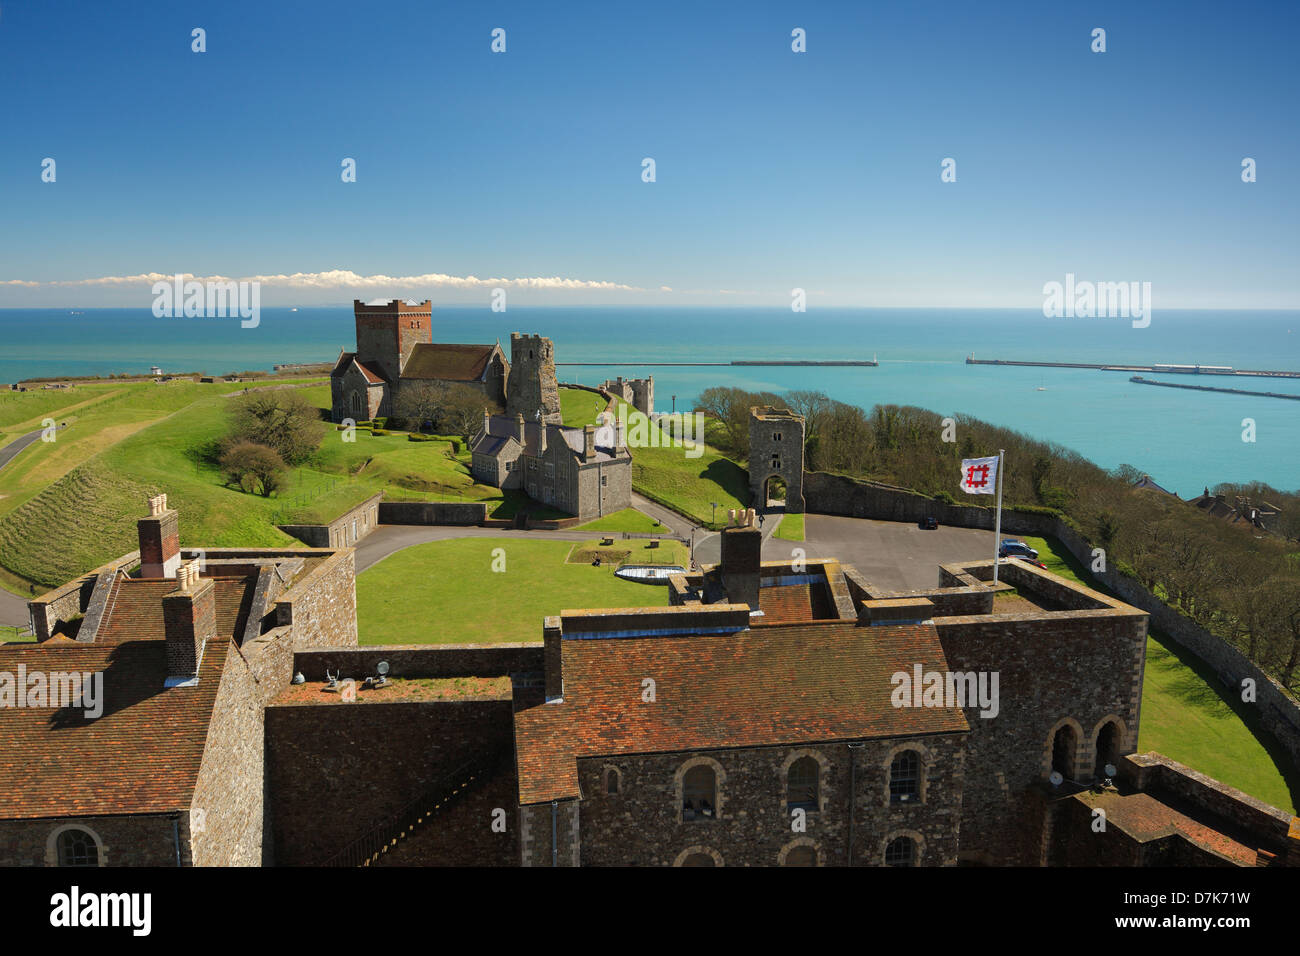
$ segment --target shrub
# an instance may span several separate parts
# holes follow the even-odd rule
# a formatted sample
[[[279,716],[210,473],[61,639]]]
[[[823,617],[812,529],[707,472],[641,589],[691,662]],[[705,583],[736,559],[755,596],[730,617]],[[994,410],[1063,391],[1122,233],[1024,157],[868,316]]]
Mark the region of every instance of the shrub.
[[[285,463],[279,454],[269,446],[247,441],[239,441],[230,445],[221,456],[220,464],[227,483],[236,485],[248,493],[259,493],[264,497],[268,497],[281,486],[285,470]]]
[[[283,461],[292,464],[301,463],[315,452],[324,436],[324,428],[318,409],[297,392],[286,390],[262,390],[248,393],[235,400],[231,412],[232,426],[231,435],[238,442],[249,442],[273,448]]]

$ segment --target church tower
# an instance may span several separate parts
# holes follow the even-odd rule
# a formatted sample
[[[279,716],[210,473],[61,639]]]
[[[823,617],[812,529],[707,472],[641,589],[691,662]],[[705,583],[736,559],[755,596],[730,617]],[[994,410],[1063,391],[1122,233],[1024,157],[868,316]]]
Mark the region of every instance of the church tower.
[[[358,361],[371,364],[379,368],[390,383],[397,381],[415,345],[419,343],[431,343],[431,299],[419,304],[410,304],[398,299],[376,305],[369,305],[354,299],[354,311],[356,331],[356,356]]]
[[[511,333],[511,359],[507,388],[507,416],[522,415],[526,422],[538,421],[538,412],[543,423],[562,424],[562,420],[554,360],[554,348],[551,339],[540,336]]]

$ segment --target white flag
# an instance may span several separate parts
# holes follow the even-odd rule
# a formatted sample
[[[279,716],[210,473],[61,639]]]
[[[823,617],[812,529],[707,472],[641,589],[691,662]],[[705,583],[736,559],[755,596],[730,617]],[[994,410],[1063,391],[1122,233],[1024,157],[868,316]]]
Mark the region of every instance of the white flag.
[[[962,460],[960,489],[971,494],[996,494],[998,461],[998,456],[984,458]]]

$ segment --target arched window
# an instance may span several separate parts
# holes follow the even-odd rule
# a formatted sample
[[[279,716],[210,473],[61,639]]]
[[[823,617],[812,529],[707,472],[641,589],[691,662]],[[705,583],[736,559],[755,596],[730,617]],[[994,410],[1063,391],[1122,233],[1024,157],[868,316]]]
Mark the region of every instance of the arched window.
[[[817,863],[817,853],[813,846],[796,846],[788,852],[785,857],[784,865],[788,867],[815,867]]]
[[[890,804],[919,801],[920,797],[920,761],[917,753],[912,750],[904,750],[896,755],[891,763],[890,774]]]
[[[58,865],[62,867],[99,867],[99,847],[94,837],[83,829],[68,829],[59,834],[57,842]]]
[[[818,763],[812,756],[805,756],[796,760],[791,764],[787,774],[787,811],[798,809],[813,812],[819,810],[819,778],[820,768]]]
[[[884,855],[884,863],[888,866],[909,867],[915,865],[915,843],[910,837],[898,837],[887,844]]]
[[[713,867],[716,865],[713,856],[707,853],[701,852],[695,852],[687,856],[681,865],[684,867]]]
[[[359,393],[354,392],[350,394],[350,406],[351,410],[354,415],[360,415],[362,405]]]
[[[1074,771],[1074,759],[1077,748],[1077,740],[1075,732],[1072,726],[1067,724],[1059,727],[1054,736],[1052,746],[1052,770],[1059,773],[1068,780],[1072,778]]]
[[[1119,732],[1117,724],[1113,721],[1107,721],[1102,727],[1098,733],[1096,744],[1096,759],[1095,772],[1098,777],[1106,775],[1105,766],[1110,765],[1118,766],[1119,754]]]
[[[683,779],[683,820],[715,820],[717,803],[716,786],[716,775],[712,766],[700,764],[688,769]]]
[[[611,767],[606,769],[605,792],[610,795],[616,795],[620,793],[621,789],[621,776],[620,771],[616,768]]]

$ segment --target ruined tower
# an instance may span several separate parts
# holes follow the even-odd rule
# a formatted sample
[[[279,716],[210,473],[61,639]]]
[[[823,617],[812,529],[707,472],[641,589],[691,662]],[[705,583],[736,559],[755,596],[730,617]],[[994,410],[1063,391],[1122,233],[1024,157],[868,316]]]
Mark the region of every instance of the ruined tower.
[[[769,500],[778,505],[783,496],[785,511],[799,514],[805,510],[802,488],[805,422],[803,417],[787,409],[768,406],[753,406],[750,411],[750,438],[749,471],[752,499],[756,507],[767,508]]]
[[[542,336],[511,333],[511,360],[507,388],[507,416],[522,415],[526,422],[539,421],[538,411],[542,422],[562,425],[562,419],[555,368],[553,342]]]
[[[393,382],[398,379],[415,345],[419,343],[431,343],[431,299],[419,304],[409,304],[398,298],[382,304],[370,305],[354,299],[354,311],[357,343],[356,356],[358,361],[379,367],[388,381]]]

